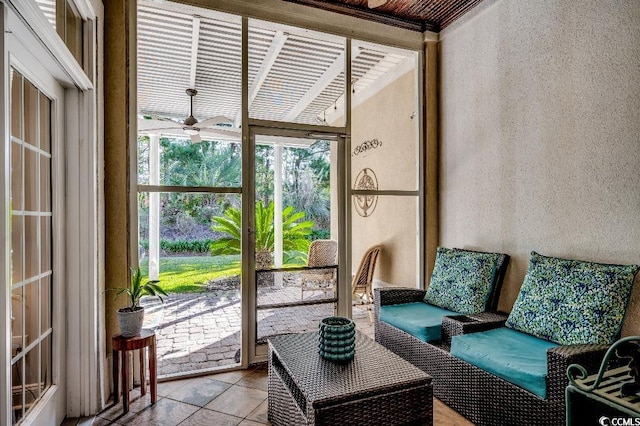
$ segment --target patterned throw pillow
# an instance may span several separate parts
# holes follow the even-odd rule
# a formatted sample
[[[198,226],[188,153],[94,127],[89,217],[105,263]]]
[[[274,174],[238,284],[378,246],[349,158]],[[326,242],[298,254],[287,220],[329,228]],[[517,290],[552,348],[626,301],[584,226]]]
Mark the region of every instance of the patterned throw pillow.
[[[561,344],[611,344],[619,333],[635,277],[640,267],[636,265],[612,265],[548,257],[532,252],[529,267],[519,294],[506,324],[510,328]]]
[[[490,293],[500,254],[494,253],[486,253],[438,247],[435,265],[427,292],[424,299],[427,303],[463,314],[471,314],[483,312]]]

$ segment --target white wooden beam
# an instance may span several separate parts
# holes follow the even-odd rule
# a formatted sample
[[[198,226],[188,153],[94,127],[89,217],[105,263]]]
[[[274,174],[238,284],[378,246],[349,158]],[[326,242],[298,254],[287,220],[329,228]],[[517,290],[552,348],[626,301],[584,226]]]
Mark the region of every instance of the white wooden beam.
[[[249,94],[249,106],[254,100],[261,87],[264,83],[279,54],[286,42],[288,34],[281,31],[276,31],[266,55],[251,86]]]
[[[272,40],[268,50],[253,81],[249,91],[249,108],[255,99],[260,89],[268,76],[270,71],[278,57],[280,52],[284,46],[289,35],[283,31],[277,30]],[[234,120],[235,127],[239,127],[242,113],[241,109],[239,109]]]
[[[287,122],[291,122],[311,104],[317,97],[339,74],[345,70],[345,54],[343,50],[331,65],[309,90],[285,116],[283,121]]]
[[[192,30],[192,38],[191,55],[190,78],[190,83],[189,88],[195,88],[196,73],[199,41],[200,24],[201,20],[199,16],[194,15],[193,19]]]

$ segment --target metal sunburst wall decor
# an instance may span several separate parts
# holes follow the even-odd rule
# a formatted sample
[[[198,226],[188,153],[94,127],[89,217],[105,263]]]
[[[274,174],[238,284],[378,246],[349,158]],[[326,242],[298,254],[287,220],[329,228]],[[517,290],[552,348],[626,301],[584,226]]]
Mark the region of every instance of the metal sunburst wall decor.
[[[369,217],[374,211],[376,207],[378,199],[378,195],[354,195],[354,203],[357,213],[362,217]],[[377,177],[371,168],[363,168],[358,174],[355,181],[355,189],[362,190],[378,190],[378,184]]]

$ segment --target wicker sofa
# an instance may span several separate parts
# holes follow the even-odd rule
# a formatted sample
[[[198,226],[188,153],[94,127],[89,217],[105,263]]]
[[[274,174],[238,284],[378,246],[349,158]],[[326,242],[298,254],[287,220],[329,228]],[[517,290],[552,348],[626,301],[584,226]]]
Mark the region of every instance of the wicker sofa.
[[[380,319],[380,307],[422,301],[426,292],[422,290],[399,288],[380,288],[375,291],[375,337],[376,341],[433,376],[434,396],[478,425],[562,425],[565,420],[565,389],[569,383],[566,374],[568,366],[576,363],[582,365],[590,374],[596,371],[608,347],[604,344],[557,345],[546,352],[546,396],[542,397],[456,357],[451,354],[451,340],[454,336],[481,331],[501,327],[507,319],[507,315],[493,311],[472,315],[443,317],[442,338],[437,341],[425,342],[402,330]],[[494,293],[491,308],[495,309],[499,295]]]

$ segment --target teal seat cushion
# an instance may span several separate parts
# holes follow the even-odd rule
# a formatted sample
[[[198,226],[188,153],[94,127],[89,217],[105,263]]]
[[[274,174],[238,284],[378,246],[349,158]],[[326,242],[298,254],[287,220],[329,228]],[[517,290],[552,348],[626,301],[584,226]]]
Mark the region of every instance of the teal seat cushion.
[[[637,265],[613,265],[566,259],[548,257],[532,252],[529,267],[519,294],[506,323],[507,327],[565,345],[574,344],[611,344],[619,333],[624,317],[634,280],[639,268]]]
[[[471,314],[483,312],[492,289],[500,255],[496,253],[488,253],[438,247],[434,268],[424,300],[428,303],[446,309],[452,310],[461,314]]]
[[[422,302],[413,302],[404,304],[386,305],[380,307],[379,316],[379,320],[396,327],[424,342],[441,340],[442,321],[442,317],[448,315],[457,315],[458,313],[444,309]]]
[[[456,336],[452,337],[451,354],[464,361],[529,391],[544,399],[546,399],[547,357],[546,353],[548,349],[558,346],[558,344],[507,328],[503,327],[487,331]]]

